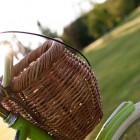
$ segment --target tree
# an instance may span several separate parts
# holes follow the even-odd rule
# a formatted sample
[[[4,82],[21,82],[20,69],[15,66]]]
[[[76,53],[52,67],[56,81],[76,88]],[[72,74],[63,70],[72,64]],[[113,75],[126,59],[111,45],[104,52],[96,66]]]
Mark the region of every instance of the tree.
[[[108,7],[114,16],[114,18],[115,16],[118,22],[119,22],[126,18],[129,13],[133,11],[136,7],[135,5],[135,1],[133,0],[129,0],[127,3],[126,0],[109,0],[107,1]]]
[[[116,22],[113,15],[111,13],[108,9],[105,3],[101,4],[95,4],[93,9],[87,14],[88,18],[87,17],[88,22],[88,26],[87,24],[89,31],[89,32],[92,36],[96,36],[94,37],[98,38],[105,34],[111,29],[113,28],[116,23]]]
[[[93,41],[109,32],[112,29],[119,23],[123,20],[127,18],[127,15],[131,12],[140,4],[139,0],[129,0],[127,3],[126,0],[107,0],[103,3],[102,4],[94,3],[90,0],[85,1],[85,0],[83,1],[86,2],[93,4],[93,9],[92,9],[88,12],[83,14],[74,21],[64,28],[64,31],[62,36],[61,37],[64,41],[70,44],[76,48],[81,49],[86,46]],[[38,21],[38,25],[40,29],[43,34],[49,36],[54,37],[58,36],[56,32],[52,32],[49,28],[43,27]],[[82,6],[80,5],[84,2],[81,2],[79,6]]]
[[[87,24],[86,16],[82,16],[78,18],[68,26],[64,28],[63,38],[66,40],[70,40],[68,41],[72,43],[70,44],[74,44],[72,45],[79,49],[81,49],[90,43],[94,40],[94,37],[89,34]]]
[[[18,55],[18,54],[22,54],[22,56],[24,56],[32,50],[30,47],[30,45],[27,46],[23,45],[23,44],[18,38],[16,35],[13,35],[12,39],[16,45],[17,47],[17,49],[14,53],[15,57],[18,59],[20,59]]]
[[[49,28],[42,26],[42,25],[38,20],[37,24],[42,34],[53,38],[55,37],[59,37],[58,36],[57,32],[52,32]]]

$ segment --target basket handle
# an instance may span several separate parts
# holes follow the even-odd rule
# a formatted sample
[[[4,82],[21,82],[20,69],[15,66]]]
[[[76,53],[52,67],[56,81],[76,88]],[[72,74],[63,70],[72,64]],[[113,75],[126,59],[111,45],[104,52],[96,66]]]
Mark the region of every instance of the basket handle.
[[[44,53],[48,50],[52,43],[52,41],[48,40],[50,41],[47,41],[40,47],[30,52],[21,60],[20,61],[20,62],[15,65],[14,64],[13,71],[13,77],[15,77],[19,75],[21,71],[22,71],[26,68],[32,63],[30,62],[36,61],[37,57],[38,58]]]
[[[11,85],[12,92],[19,92],[24,89],[37,79],[38,79],[41,74],[45,71],[49,70],[53,63],[57,61],[64,51],[64,45],[55,41],[46,41],[42,46],[35,50],[30,53],[15,66],[14,67],[13,72],[14,72],[13,76],[14,78]],[[18,75],[16,75],[20,73],[22,74]],[[23,69],[27,68],[26,69],[26,70]],[[15,77],[16,76],[18,77]]]

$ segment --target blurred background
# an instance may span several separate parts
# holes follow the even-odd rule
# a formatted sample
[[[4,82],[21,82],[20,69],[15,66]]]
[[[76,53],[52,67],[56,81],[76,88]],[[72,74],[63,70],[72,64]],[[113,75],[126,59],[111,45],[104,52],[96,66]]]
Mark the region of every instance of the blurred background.
[[[139,41],[140,31],[140,0],[128,0],[126,3],[126,0],[73,0],[69,1],[61,0],[35,0],[37,1],[29,0],[2,0],[0,3],[0,32],[10,30],[15,30],[31,32],[42,34],[53,37],[59,37],[63,39],[63,41],[67,43],[83,53],[87,58],[91,64],[94,72],[97,77],[101,93],[103,108],[104,116],[102,122],[93,130],[89,136],[87,136],[86,140],[93,140],[104,122],[118,105],[124,101],[133,100],[131,101],[136,102],[140,100],[140,75],[139,71],[140,65],[140,45]],[[14,131],[7,129],[5,125],[4,126],[1,119],[0,122],[0,140],[13,140]],[[32,49],[34,49],[29,47],[29,43],[27,46],[20,44],[20,48],[16,51],[24,55]]]

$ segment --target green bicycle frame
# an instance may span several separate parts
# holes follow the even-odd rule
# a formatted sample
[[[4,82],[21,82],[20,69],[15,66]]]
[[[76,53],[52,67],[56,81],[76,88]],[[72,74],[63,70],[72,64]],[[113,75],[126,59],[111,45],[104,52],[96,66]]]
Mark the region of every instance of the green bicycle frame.
[[[10,127],[18,131],[19,133],[19,135],[17,139],[20,140],[26,140],[28,138],[31,140],[54,140],[51,136],[46,133],[38,128],[34,125],[26,120],[20,116],[18,116],[12,113],[10,113],[4,120],[4,122],[8,123],[9,127]]]
[[[105,123],[102,128],[97,137],[96,136],[96,140],[111,140],[111,139],[113,135],[116,131],[118,128],[122,123],[135,109],[134,104],[130,101],[126,102],[124,102],[116,109]]]

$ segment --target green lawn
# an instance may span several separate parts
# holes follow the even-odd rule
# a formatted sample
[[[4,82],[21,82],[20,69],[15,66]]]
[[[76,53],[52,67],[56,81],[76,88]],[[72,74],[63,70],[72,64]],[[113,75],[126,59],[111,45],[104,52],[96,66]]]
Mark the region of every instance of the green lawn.
[[[88,140],[93,140],[95,135],[96,135],[98,130],[101,126],[101,125],[113,111],[121,102],[131,100],[134,102],[136,102],[140,100],[140,8],[139,8],[134,12],[132,13],[128,19],[111,32],[102,38],[91,44],[84,50],[84,53],[90,62],[93,68],[93,70],[98,78],[102,98],[103,106],[104,117],[101,124],[99,125],[87,139]]]

